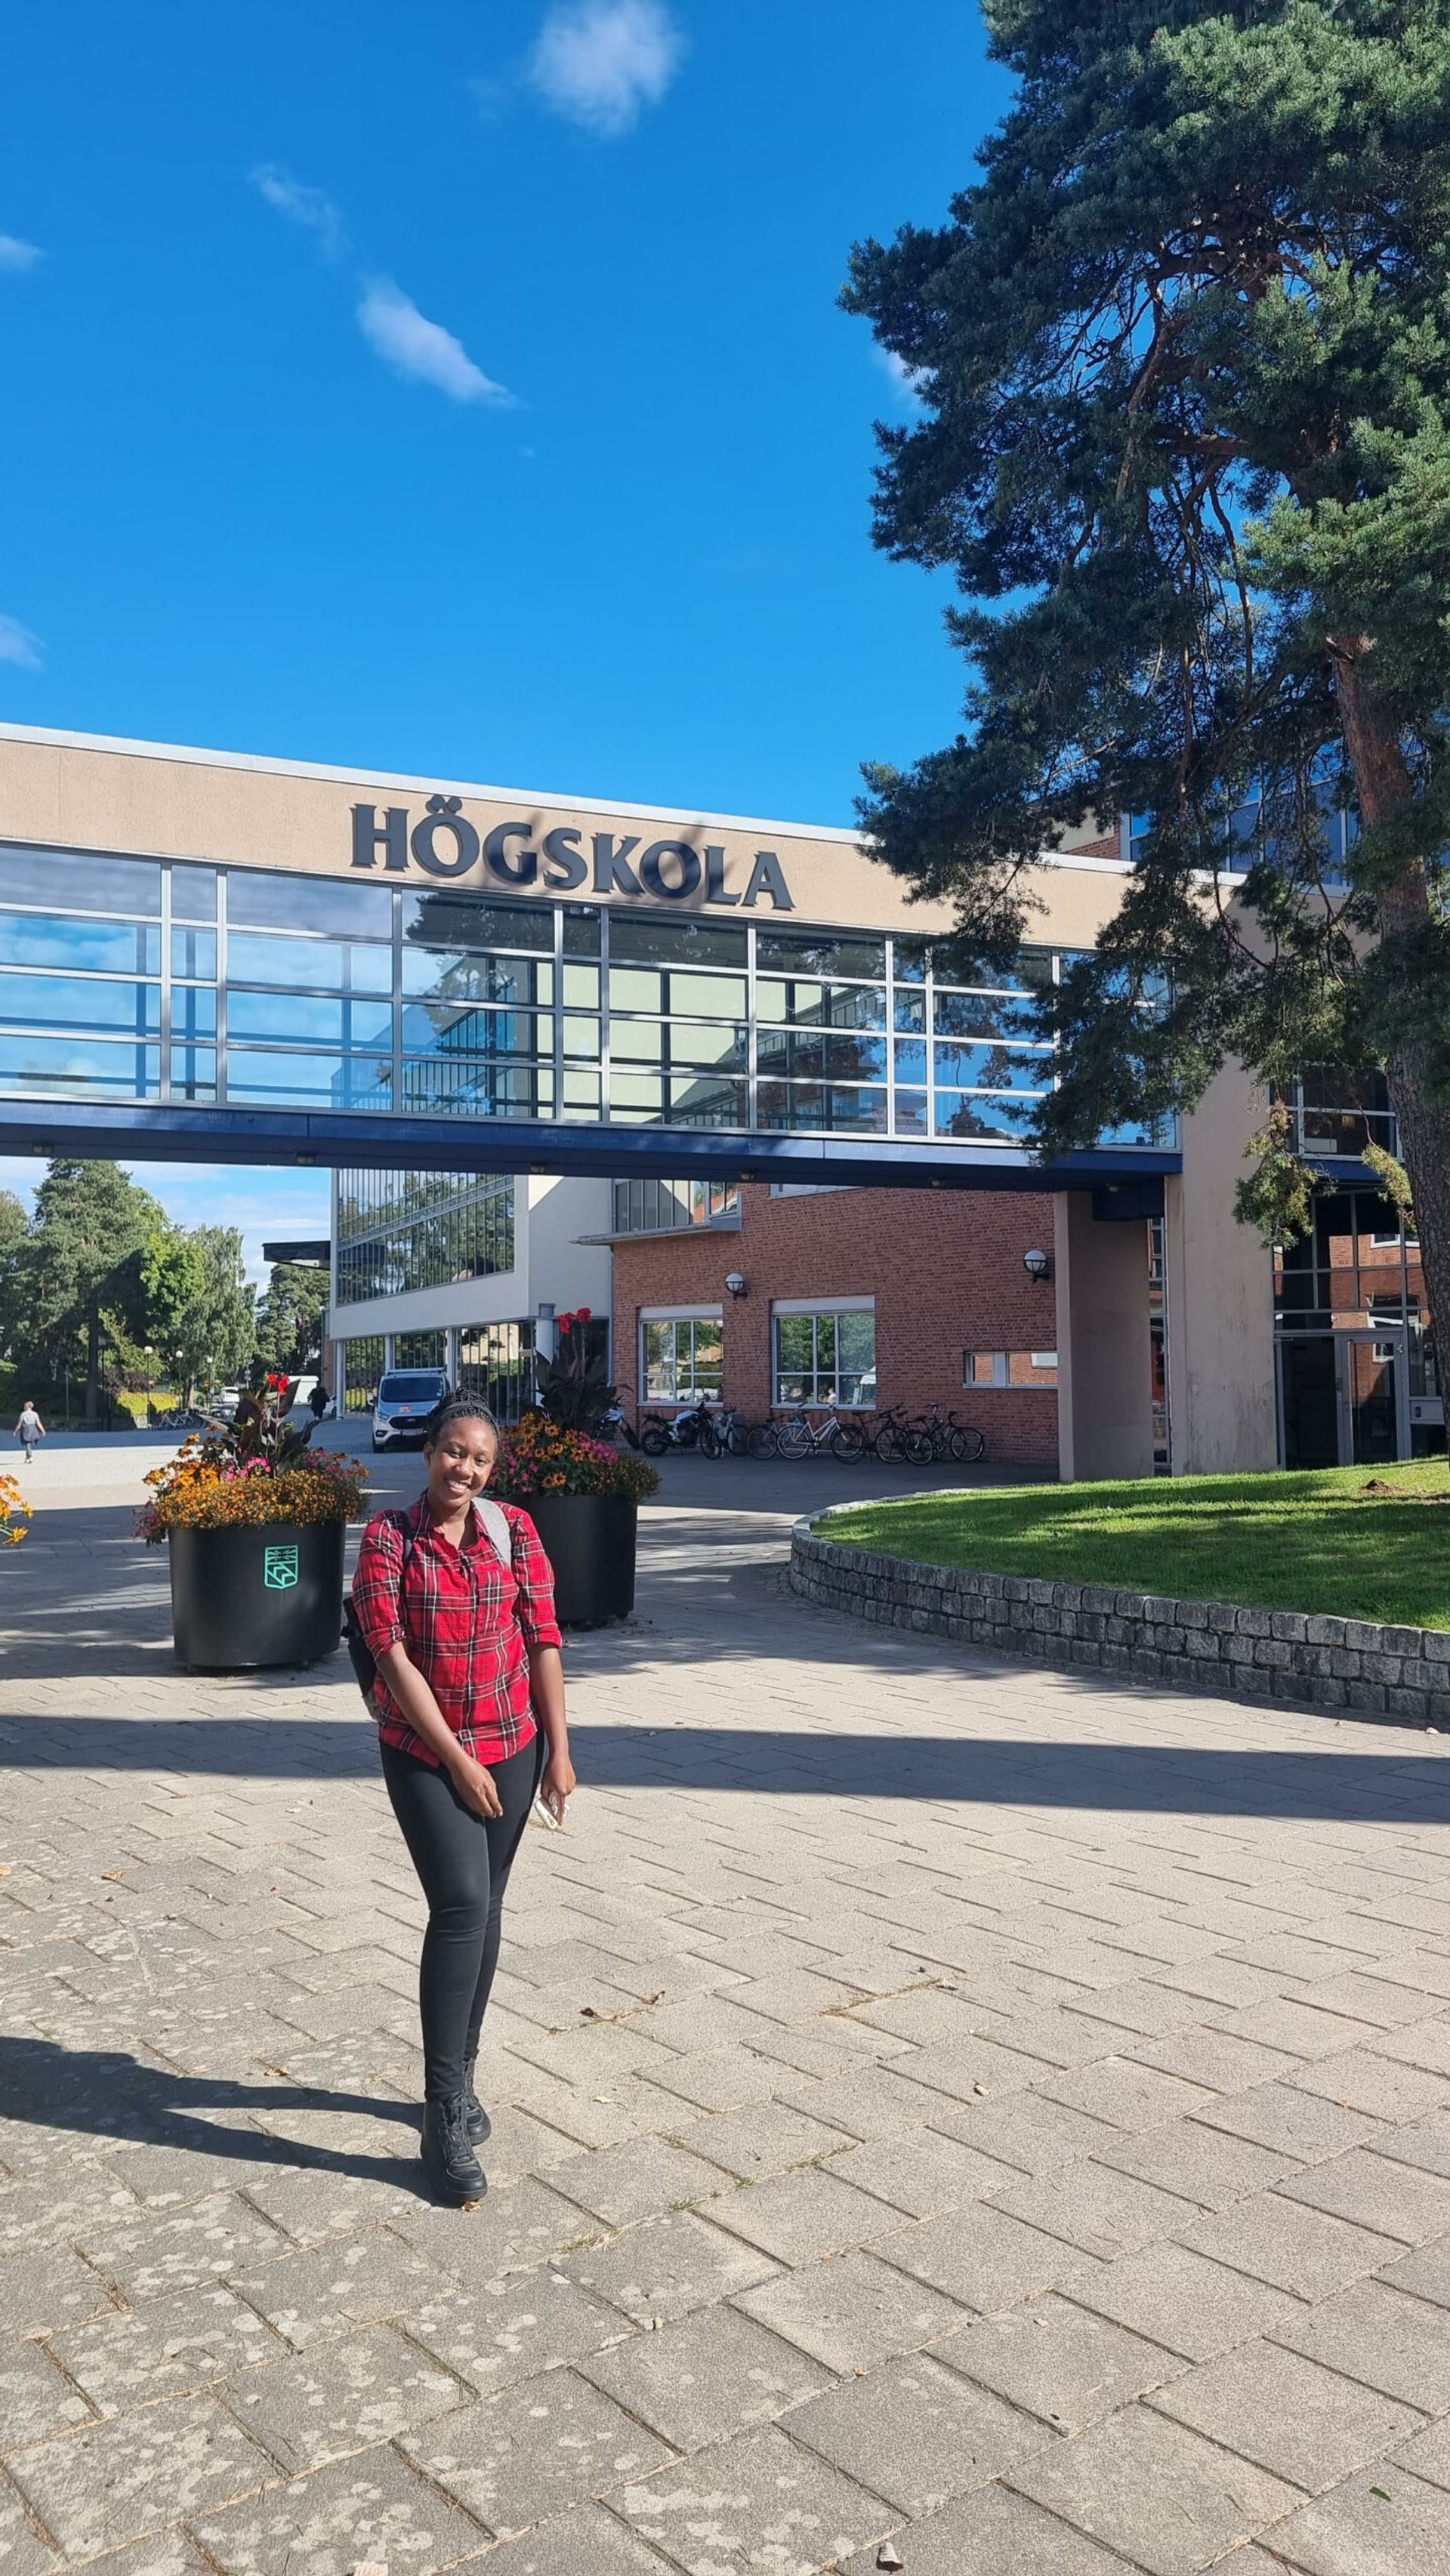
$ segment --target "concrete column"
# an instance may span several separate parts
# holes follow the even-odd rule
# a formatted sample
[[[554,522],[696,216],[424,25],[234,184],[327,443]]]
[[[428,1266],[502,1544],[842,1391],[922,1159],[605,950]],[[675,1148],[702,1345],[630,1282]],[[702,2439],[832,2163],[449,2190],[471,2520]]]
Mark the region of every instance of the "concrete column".
[[[456,1390],[459,1384],[461,1329],[457,1326],[448,1326],[445,1335],[445,1369],[450,1389]]]
[[[1059,1469],[1062,1481],[1141,1478],[1153,1474],[1151,1377],[1146,1220],[1095,1222],[1090,1192],[1069,1192],[1054,1197],[1054,1266],[1057,1302]]]
[[[396,1365],[396,1334],[389,1332],[384,1334],[383,1366],[385,1371],[392,1371]]]
[[[331,1344],[332,1360],[332,1375],[329,1381],[330,1390],[334,1399],[336,1418],[341,1422],[346,1410],[346,1360],[347,1346],[345,1341],[337,1340]]]
[[[1241,1066],[1231,1065],[1215,1078],[1198,1109],[1182,1122],[1182,1174],[1165,1182],[1165,1273],[1168,1385],[1173,1473],[1182,1474],[1249,1472],[1272,1468],[1278,1463],[1274,1351],[1273,1260],[1254,1227],[1237,1223],[1233,1210],[1234,1185],[1244,1176],[1244,1147],[1267,1114],[1263,1091]]]

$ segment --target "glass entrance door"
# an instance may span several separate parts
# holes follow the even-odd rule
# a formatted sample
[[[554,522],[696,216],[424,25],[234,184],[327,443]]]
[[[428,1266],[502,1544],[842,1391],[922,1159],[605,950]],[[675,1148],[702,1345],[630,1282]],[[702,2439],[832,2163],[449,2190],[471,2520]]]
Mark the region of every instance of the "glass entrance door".
[[[1400,1419],[1404,1353],[1402,1332],[1337,1335],[1337,1378],[1340,1462],[1348,1466],[1389,1464],[1407,1452],[1402,1442]]]
[[[1285,1334],[1278,1342],[1282,1423],[1282,1456],[1285,1469],[1305,1470],[1337,1466],[1340,1462],[1340,1434],[1336,1379],[1336,1346],[1331,1334]]]

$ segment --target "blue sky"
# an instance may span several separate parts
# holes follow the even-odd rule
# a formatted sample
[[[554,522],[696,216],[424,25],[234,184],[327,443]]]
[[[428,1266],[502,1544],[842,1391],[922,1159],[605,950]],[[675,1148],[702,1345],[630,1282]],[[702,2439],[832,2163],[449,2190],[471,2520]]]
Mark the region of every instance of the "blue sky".
[[[12,720],[577,793],[818,821],[847,820],[863,757],[911,758],[955,729],[961,677],[939,629],[946,588],[875,553],[868,538],[873,416],[901,417],[911,398],[835,300],[853,237],[939,216],[1006,98],[970,4],[925,0],[889,13],[875,0],[414,0],[149,6],[64,0],[9,27],[7,153],[0,193],[0,306],[7,393],[1,409],[0,708]]]

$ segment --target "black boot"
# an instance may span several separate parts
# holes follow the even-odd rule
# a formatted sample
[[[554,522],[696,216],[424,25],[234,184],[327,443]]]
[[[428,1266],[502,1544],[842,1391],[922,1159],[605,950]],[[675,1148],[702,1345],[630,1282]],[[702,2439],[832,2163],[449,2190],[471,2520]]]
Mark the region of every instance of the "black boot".
[[[424,2107],[421,2154],[424,2171],[438,2197],[453,2206],[463,2206],[483,2198],[488,2184],[470,2143],[466,2115],[466,2095],[456,2095],[439,2101],[428,2101]]]
[[[477,2054],[465,2060],[465,2078],[464,2103],[467,2132],[470,2142],[477,2147],[491,2136],[491,2119],[478,2100],[475,2087]]]

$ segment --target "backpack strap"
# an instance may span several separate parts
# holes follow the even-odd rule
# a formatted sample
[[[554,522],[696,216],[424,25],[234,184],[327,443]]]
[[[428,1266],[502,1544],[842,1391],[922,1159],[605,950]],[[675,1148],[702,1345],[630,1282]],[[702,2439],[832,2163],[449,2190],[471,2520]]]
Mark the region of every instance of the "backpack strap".
[[[513,1527],[499,1504],[487,1498],[475,1498],[474,1508],[479,1524],[485,1533],[502,1568],[506,1571],[512,1571],[513,1555]]]

